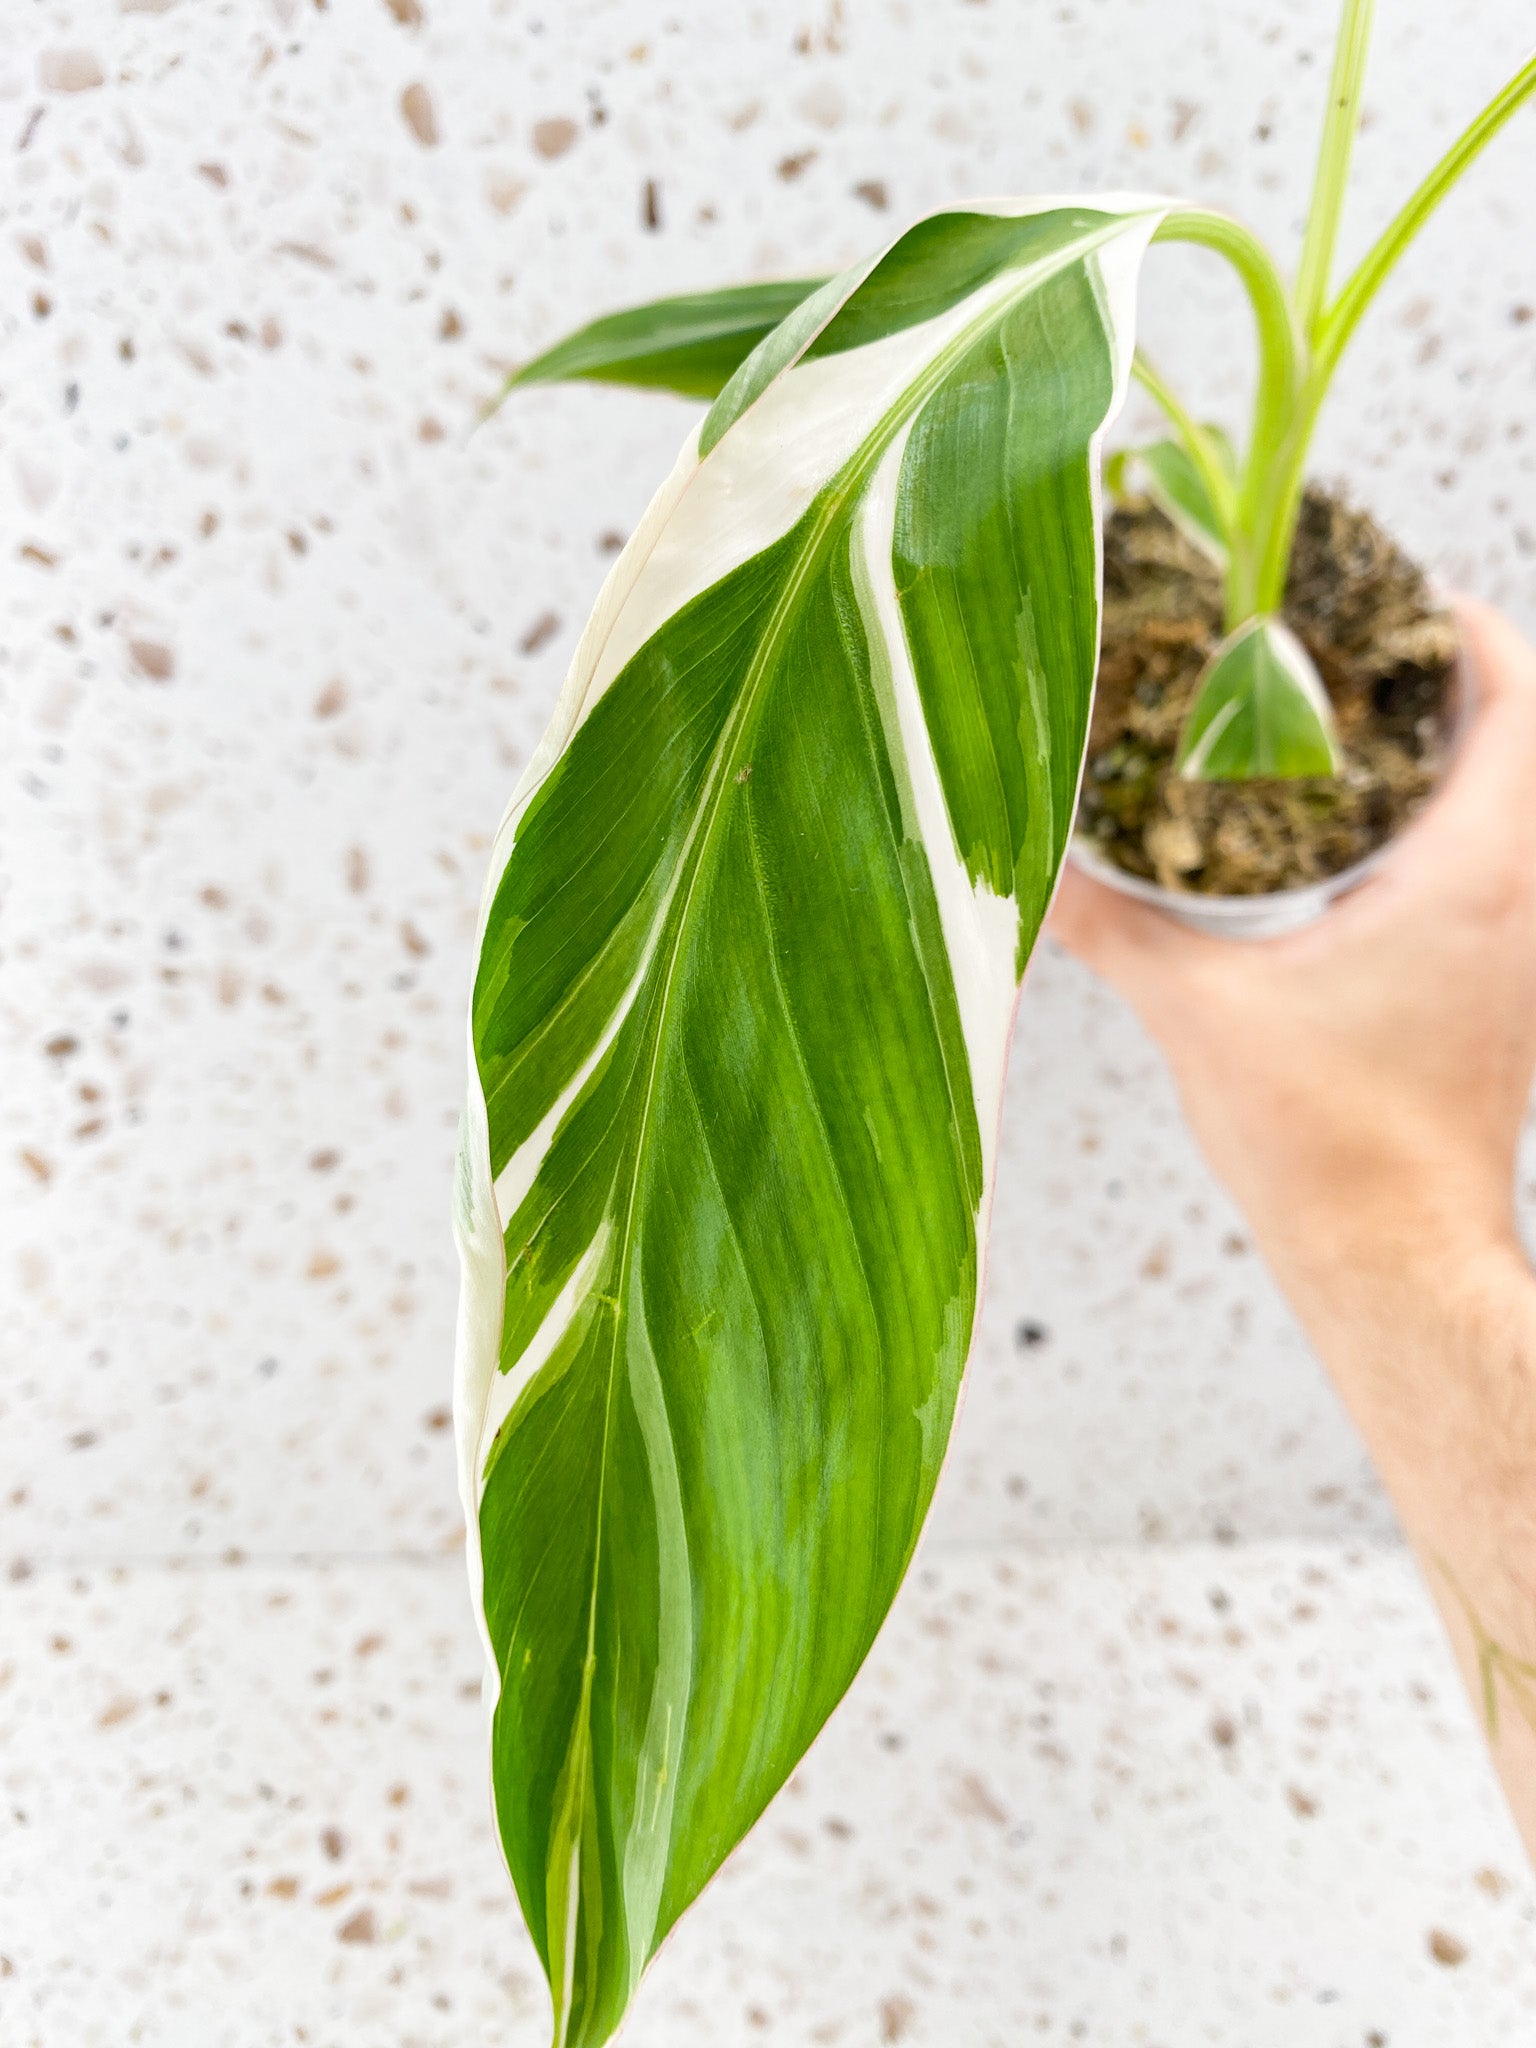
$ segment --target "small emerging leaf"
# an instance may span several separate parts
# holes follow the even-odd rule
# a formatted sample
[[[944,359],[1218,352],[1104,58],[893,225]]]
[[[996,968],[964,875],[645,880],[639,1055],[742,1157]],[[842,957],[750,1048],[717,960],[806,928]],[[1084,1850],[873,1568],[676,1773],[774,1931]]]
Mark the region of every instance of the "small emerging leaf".
[[[757,283],[667,298],[602,317],[562,340],[509,377],[501,395],[529,383],[579,379],[671,391],[687,397],[714,399],[746,356],[822,282],[812,279]]]
[[[1106,474],[1114,492],[1123,493],[1126,472],[1131,462],[1140,465],[1148,494],[1189,540],[1224,568],[1229,554],[1228,520],[1213,500],[1198,466],[1181,440],[1170,438],[1120,454]],[[1202,430],[1219,465],[1235,487],[1237,472],[1236,455],[1229,437],[1218,426],[1206,425]]]
[[[1340,769],[1340,752],[1329,700],[1313,662],[1298,639],[1277,616],[1251,618],[1224,641],[1205,669],[1184,727],[1175,763],[1180,775],[1193,780],[1234,780],[1336,776]]]

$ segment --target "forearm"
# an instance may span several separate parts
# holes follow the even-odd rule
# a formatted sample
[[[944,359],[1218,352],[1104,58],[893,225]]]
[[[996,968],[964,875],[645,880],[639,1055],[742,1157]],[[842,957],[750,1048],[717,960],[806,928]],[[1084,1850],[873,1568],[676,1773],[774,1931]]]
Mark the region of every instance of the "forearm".
[[[1273,1262],[1367,1442],[1440,1608],[1517,1822],[1536,1859],[1536,1278],[1513,1239],[1406,1244],[1393,1232],[1374,1249],[1357,1243],[1347,1268],[1334,1258],[1310,1259],[1291,1246],[1278,1247]]]

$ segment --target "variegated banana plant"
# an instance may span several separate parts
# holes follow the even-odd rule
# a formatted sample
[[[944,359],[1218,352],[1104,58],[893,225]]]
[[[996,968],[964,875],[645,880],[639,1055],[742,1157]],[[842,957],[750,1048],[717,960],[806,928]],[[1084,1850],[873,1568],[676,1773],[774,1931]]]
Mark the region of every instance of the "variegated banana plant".
[[[932,215],[838,278],[677,298],[597,323],[527,368],[518,381],[590,376],[714,398],[603,588],[544,738],[498,832],[479,937],[456,1217],[464,1271],[455,1405],[472,1578],[488,1654],[493,1792],[502,1847],[553,1996],[555,2048],[597,2048],[616,2032],[656,1947],[794,1768],[868,1652],[911,1558],[946,1448],[977,1308],[1012,1010],[1069,839],[1099,647],[1101,446],[1131,379],[1137,274],[1152,241],[1190,239],[1234,261],[1258,311],[1261,391],[1245,462],[1175,409],[1175,443],[1138,458],[1161,492],[1228,557],[1236,627],[1276,610],[1306,435],[1329,367],[1387,266],[1453,174],[1441,167],[1313,331],[1258,242],[1226,216],[1146,197],[985,202]],[[1248,631],[1243,666],[1254,715],[1213,710],[1190,745],[1201,766],[1279,731],[1296,652]],[[1513,106],[1514,89],[1462,139],[1462,161]]]

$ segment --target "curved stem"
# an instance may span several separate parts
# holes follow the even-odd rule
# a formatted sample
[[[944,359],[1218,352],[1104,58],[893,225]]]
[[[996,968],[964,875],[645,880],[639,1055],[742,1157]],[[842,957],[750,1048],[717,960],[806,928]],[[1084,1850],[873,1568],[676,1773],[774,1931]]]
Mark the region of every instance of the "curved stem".
[[[1283,596],[1293,538],[1303,492],[1306,460],[1315,423],[1344,351],[1380,287],[1413,238],[1465,170],[1526,99],[1536,93],[1536,58],[1534,54],[1452,145],[1388,225],[1349,278],[1321,322],[1314,353],[1269,476],[1263,519],[1256,534],[1257,568],[1254,601],[1259,610],[1277,608]]]
[[[1291,303],[1277,268],[1259,239],[1230,216],[1200,207],[1171,210],[1154,235],[1154,241],[1182,241],[1208,248],[1225,257],[1237,271],[1253,309],[1258,347],[1258,365],[1251,435],[1243,463],[1232,535],[1226,601],[1228,626],[1239,624],[1257,608],[1256,585],[1258,558],[1251,539],[1274,462],[1293,409],[1305,345],[1298,333]]]
[[[1330,271],[1343,205],[1350,159],[1356,132],[1374,12],[1374,0],[1346,0],[1335,48],[1327,106],[1294,297],[1299,324],[1309,340],[1315,341],[1327,300]]]
[[[1232,480],[1216,451],[1205,428],[1195,421],[1172,388],[1139,347],[1133,358],[1133,374],[1162,409],[1178,433],[1224,526],[1230,528],[1236,513],[1236,494]]]
[[[1259,346],[1259,371],[1255,405],[1255,427],[1279,417],[1296,381],[1298,341],[1290,302],[1277,268],[1260,240],[1231,216],[1204,208],[1180,208],[1170,211],[1153,236],[1154,241],[1182,241],[1211,249],[1226,258],[1236,270],[1253,307]]]

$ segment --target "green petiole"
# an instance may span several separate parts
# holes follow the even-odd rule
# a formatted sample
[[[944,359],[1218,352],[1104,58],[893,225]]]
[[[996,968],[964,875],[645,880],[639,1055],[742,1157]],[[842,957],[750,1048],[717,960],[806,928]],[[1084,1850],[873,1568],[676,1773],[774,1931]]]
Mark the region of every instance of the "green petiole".
[[[1315,344],[1327,301],[1334,248],[1343,208],[1349,165],[1357,130],[1375,0],[1346,0],[1336,45],[1318,161],[1294,293],[1297,323],[1309,344]]]

